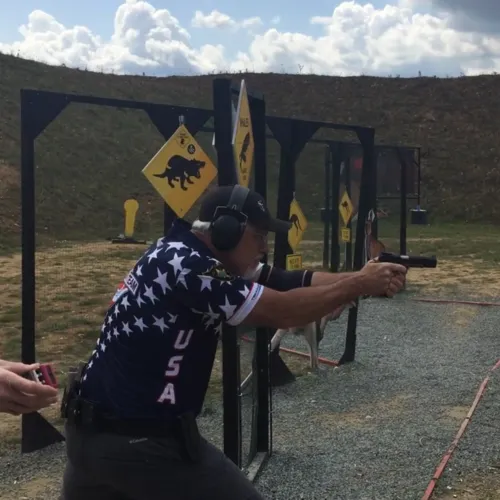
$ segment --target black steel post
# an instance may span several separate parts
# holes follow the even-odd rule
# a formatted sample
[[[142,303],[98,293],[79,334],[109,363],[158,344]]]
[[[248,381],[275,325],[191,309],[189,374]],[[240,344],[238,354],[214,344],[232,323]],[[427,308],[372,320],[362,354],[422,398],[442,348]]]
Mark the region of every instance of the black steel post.
[[[333,210],[331,204],[331,181],[332,155],[329,147],[325,147],[324,169],[325,176],[324,207],[324,218],[323,223],[324,227],[323,250],[323,268],[326,269],[330,268],[330,264],[329,260],[330,254],[330,250],[329,246],[330,240],[330,227]]]
[[[374,197],[373,175],[374,163],[374,137],[375,133],[374,129],[359,129],[357,133],[363,148],[363,158],[361,178],[360,195],[358,207],[358,221],[356,227],[356,237],[353,267],[354,271],[360,270],[363,265],[363,253],[365,233],[364,223],[367,218],[370,207]],[[343,364],[347,362],[351,362],[355,360],[357,319],[359,303],[359,298],[356,302],[356,306],[349,310],[346,338],[345,350],[338,364]]]
[[[351,199],[351,156],[346,154],[341,157],[344,163],[344,180],[347,194]],[[351,233],[351,237],[349,242],[345,243],[345,270],[349,272],[352,271],[353,260],[352,237]],[[352,223],[350,218],[346,226],[352,234],[352,224]],[[358,215],[358,224],[360,223]]]
[[[257,386],[257,397],[255,451],[260,452],[270,452],[270,408],[271,390],[269,368],[269,329],[259,326],[256,330],[256,343],[255,347],[256,369],[255,379]],[[254,188],[267,202],[267,159],[266,148],[267,144],[266,133],[266,110],[265,99],[250,99],[250,105],[255,147],[254,159],[255,179]],[[268,255],[263,256],[262,262],[267,263]]]
[[[238,340],[236,328],[225,325],[222,332],[223,400],[223,425],[224,453],[241,469],[241,407],[239,398],[240,382],[240,357]],[[232,144],[232,118],[231,79],[217,78],[213,82],[213,95],[215,146],[217,152],[218,168],[218,185],[234,185],[237,179],[236,174]]]
[[[331,142],[329,146],[332,157],[331,194],[332,192],[331,203],[332,208],[331,215],[331,243],[330,252],[331,250],[330,261],[330,272],[339,272],[340,264],[340,242],[339,238],[340,224],[339,225],[340,219],[339,208],[340,198],[339,194],[340,188],[340,181],[341,177],[340,172],[341,165],[344,154],[343,152],[344,148],[342,144],[337,142]]]
[[[407,251],[407,169],[409,165],[406,157],[407,151],[402,152],[399,148],[398,150],[398,154],[400,162],[400,255],[406,255]]]

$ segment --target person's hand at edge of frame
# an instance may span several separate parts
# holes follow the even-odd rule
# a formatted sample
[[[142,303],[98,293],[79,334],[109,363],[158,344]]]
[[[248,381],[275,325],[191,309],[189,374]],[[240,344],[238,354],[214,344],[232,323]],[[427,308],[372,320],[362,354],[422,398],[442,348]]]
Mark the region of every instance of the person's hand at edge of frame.
[[[23,363],[0,360],[0,413],[6,413],[16,416],[34,412],[57,403],[58,391],[57,389],[22,377],[31,370],[35,370],[39,367],[38,363],[28,365]]]

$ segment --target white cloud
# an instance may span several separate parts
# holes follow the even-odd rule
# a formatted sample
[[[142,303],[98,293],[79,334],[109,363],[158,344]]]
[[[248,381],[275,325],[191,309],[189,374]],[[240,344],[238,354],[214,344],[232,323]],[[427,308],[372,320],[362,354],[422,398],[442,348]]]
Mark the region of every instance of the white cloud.
[[[241,28],[251,29],[255,27],[263,24],[261,19],[257,16],[245,19],[239,22],[233,19],[229,16],[216,10],[212,10],[210,13],[205,15],[205,14],[197,9],[191,22],[191,25],[196,28],[207,28],[211,29],[220,28],[218,29],[230,28],[235,31]]]
[[[0,44],[0,51],[19,54],[24,57],[50,63],[117,73],[145,73],[154,75],[191,74],[230,70],[305,72],[342,75],[365,74],[415,76],[420,70],[423,75],[453,75],[500,71],[500,33],[492,28],[496,21],[488,19],[487,11],[493,0],[474,0],[478,8],[473,28],[457,24],[469,4],[464,0],[400,0],[395,4],[379,8],[352,0],[343,2],[329,15],[319,14],[310,18],[310,23],[319,26],[323,33],[315,37],[304,33],[279,31],[279,18],[267,20],[273,27],[266,30],[260,17],[236,20],[216,9],[207,14],[197,10],[191,22],[193,28],[225,28],[230,33],[243,29],[250,35],[248,46],[239,47],[240,51],[234,54],[231,41],[227,47],[211,44],[193,47],[190,34],[167,9],[157,9],[147,1],[125,0],[115,14],[113,35],[107,41],[83,26],[65,27],[49,14],[38,10],[31,12],[27,23],[20,28],[21,40],[10,44]]]
[[[214,10],[205,16],[201,11],[197,10],[191,22],[191,26],[198,28],[219,28],[234,27],[238,24],[229,16],[218,11]]]

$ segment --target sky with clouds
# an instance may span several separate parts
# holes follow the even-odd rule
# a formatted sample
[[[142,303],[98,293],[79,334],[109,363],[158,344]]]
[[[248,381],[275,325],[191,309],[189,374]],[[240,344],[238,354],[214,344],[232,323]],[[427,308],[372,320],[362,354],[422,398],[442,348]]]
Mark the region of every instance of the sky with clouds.
[[[312,73],[327,75],[365,75],[442,76],[473,75],[500,71],[500,0],[375,0],[367,3],[360,0],[341,1],[253,0],[248,2],[201,0],[183,3],[164,0],[87,0],[83,2],[70,2],[66,0],[23,0],[19,2],[0,0],[0,51],[47,63],[107,72],[166,76],[174,74],[183,75],[229,71]]]

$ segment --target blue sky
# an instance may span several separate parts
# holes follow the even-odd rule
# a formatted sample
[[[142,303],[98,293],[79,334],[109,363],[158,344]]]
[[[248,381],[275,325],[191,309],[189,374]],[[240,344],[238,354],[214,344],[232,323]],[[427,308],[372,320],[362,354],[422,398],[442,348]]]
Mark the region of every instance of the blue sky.
[[[279,29],[285,31],[300,32],[318,36],[321,32],[321,26],[311,25],[308,20],[314,16],[330,16],[340,1],[316,0],[312,2],[295,0],[295,2],[288,0],[255,0],[244,2],[229,0],[195,0],[191,2],[175,2],[163,0],[149,0],[158,9],[168,9],[191,34],[193,45],[199,45],[207,42],[207,36],[211,41],[224,40],[225,35],[207,30],[194,30],[189,26],[194,13],[197,9],[206,14],[215,9],[224,13],[235,19],[243,19],[259,15],[268,26],[270,21],[277,16],[280,18]],[[79,24],[89,27],[93,32],[107,38],[111,36],[113,29],[113,21],[116,10],[124,0],[89,0],[81,1],[55,0],[21,0],[17,2],[0,0],[1,15],[0,20],[0,42],[10,43],[20,38],[18,28],[27,22],[29,13],[37,9],[42,10],[54,16],[59,22],[68,27]],[[397,3],[384,0],[374,0],[370,2],[357,2],[361,4],[371,3],[377,8],[382,8],[386,5]],[[232,36],[231,43],[239,44]],[[294,3],[294,8],[289,7]]]
[[[329,1],[254,0],[243,2],[231,0],[195,0],[191,3],[154,0],[141,4],[136,0],[87,0],[83,2],[63,0],[0,0],[0,52],[13,53],[43,62],[117,73],[143,73],[155,75],[208,73],[216,71],[232,71],[249,70],[259,72],[280,71],[343,75],[361,74],[415,76],[419,73],[442,76],[500,71],[500,0],[373,0],[369,2],[361,0]],[[230,18],[233,28],[222,28],[212,15],[213,10]],[[34,25],[23,37],[18,28],[27,23],[30,15]],[[192,21],[196,11],[200,11],[203,27],[193,27]],[[119,29],[115,31],[114,22],[118,9],[122,14]],[[257,16],[262,20],[260,25],[251,25],[248,20]],[[178,20],[181,30],[176,26],[169,14]],[[312,23],[311,18],[322,18],[320,23]],[[118,32],[120,36],[111,41],[111,35]],[[182,30],[187,31],[191,37],[185,38]],[[63,25],[62,31],[53,20]]]

